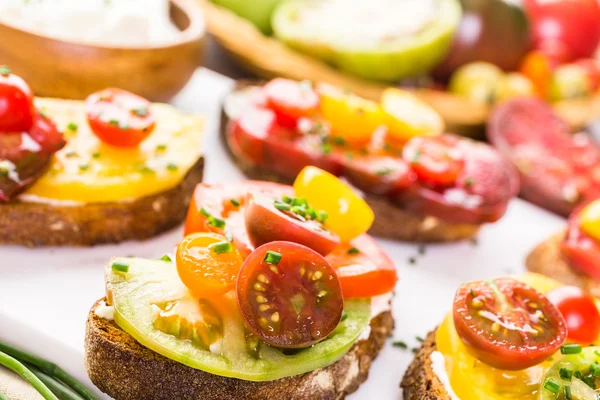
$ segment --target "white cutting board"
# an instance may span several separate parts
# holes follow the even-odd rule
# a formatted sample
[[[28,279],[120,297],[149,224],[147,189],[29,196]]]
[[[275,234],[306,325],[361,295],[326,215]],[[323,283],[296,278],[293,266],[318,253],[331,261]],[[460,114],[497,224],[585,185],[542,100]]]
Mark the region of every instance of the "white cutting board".
[[[83,350],[85,323],[89,309],[96,299],[104,296],[103,266],[113,256],[137,256],[155,258],[171,251],[181,237],[182,229],[178,228],[147,242],[134,242],[89,248],[58,248],[30,249],[19,247],[0,247],[0,339],[53,361],[90,386],[83,363]],[[411,346],[417,346],[416,336],[423,336],[438,324],[450,308],[453,294],[460,283],[466,280],[479,279],[522,272],[524,257],[535,245],[562,227],[564,220],[521,200],[514,200],[507,214],[500,222],[483,228],[477,239],[477,246],[470,242],[427,246],[424,255],[419,254],[418,246],[382,240],[378,241],[395,261],[401,278],[397,286],[394,302],[394,315],[396,322],[394,340],[403,340]],[[209,70],[199,70],[186,88],[173,102],[181,110],[203,114],[208,117],[207,136],[205,145],[207,162],[205,180],[209,182],[238,180],[243,177],[228,157],[218,135],[219,101],[231,87],[232,81]],[[372,367],[370,377],[350,399],[401,399],[399,384],[405,370],[412,358],[412,352],[391,346],[391,339]],[[408,260],[416,257],[414,265]]]

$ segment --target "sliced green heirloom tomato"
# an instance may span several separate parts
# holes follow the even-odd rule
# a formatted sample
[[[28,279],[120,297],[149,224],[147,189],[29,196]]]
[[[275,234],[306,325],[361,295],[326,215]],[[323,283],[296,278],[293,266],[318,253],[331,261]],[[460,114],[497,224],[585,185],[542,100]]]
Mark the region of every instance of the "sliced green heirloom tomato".
[[[540,383],[538,394],[538,400],[597,400],[600,392],[600,390],[594,390],[600,386],[600,347],[593,346],[582,349],[580,353],[574,354],[566,355],[556,362],[545,375]],[[570,397],[564,393],[570,393]]]
[[[310,347],[286,354],[275,348],[259,343],[255,352],[248,351],[247,330],[233,298],[223,297],[217,304],[197,309],[204,322],[211,322],[216,313],[221,322],[212,324],[222,332],[222,339],[218,333],[208,337],[211,344],[220,344],[220,351],[215,353],[185,337],[180,339],[175,325],[154,327],[164,322],[156,316],[156,307],[186,303],[190,298],[187,290],[179,278],[175,264],[159,260],[147,260],[135,258],[121,258],[113,261],[128,265],[128,274],[113,272],[110,263],[105,270],[107,292],[115,308],[115,322],[144,346],[168,358],[193,368],[217,375],[251,381],[269,381],[313,371],[333,364],[345,354],[369,325],[371,310],[370,300],[353,300],[344,302],[344,311],[347,316],[325,340]]]
[[[328,261],[310,248],[291,242],[278,241],[265,244],[258,248],[247,257],[240,271],[236,287],[238,306],[249,329],[262,340],[271,345],[284,348],[300,348],[310,346],[323,340],[334,330],[341,320],[343,309],[342,289],[338,276]]]
[[[474,281],[463,284],[458,290],[454,298],[453,316],[455,327],[460,338],[477,356],[481,361],[493,367],[508,370],[519,370],[533,366],[545,360],[555,353],[567,338],[567,328],[565,320],[558,310],[543,294],[523,283],[510,278],[499,278],[491,281]]]

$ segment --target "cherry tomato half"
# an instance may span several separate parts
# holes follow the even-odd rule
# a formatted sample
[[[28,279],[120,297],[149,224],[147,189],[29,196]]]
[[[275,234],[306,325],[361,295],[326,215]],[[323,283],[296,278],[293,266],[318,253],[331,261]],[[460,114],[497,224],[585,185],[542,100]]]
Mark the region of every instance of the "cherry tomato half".
[[[312,85],[309,81],[301,82],[280,78],[276,78],[265,85],[263,90],[267,100],[267,106],[277,114],[278,123],[285,127],[296,128],[298,120],[302,117],[309,117],[313,116],[318,112],[319,102],[319,97],[312,87]]]
[[[334,233],[326,229],[323,224],[326,218],[326,214],[311,207],[304,199],[287,197],[275,200],[259,194],[249,194],[245,211],[245,219],[246,229],[253,245],[257,247],[269,242],[284,240],[304,245],[323,255],[330,253],[340,242],[339,237]]]
[[[556,306],[563,316],[566,322],[568,330],[568,339],[583,344],[588,345],[596,341],[600,335],[600,313],[597,307],[595,299],[581,288],[573,286],[562,286],[550,292],[546,295],[551,302]]]
[[[474,281],[463,284],[458,290],[454,298],[453,316],[455,327],[461,339],[477,356],[480,360],[493,367],[508,370],[518,370],[527,368],[544,361],[557,351],[567,338],[567,328],[565,320],[558,310],[544,295],[525,284],[510,278],[499,278],[491,281]]]
[[[179,244],[176,253],[176,263],[179,276],[188,289],[196,296],[202,298],[208,298],[224,294],[233,289],[240,269],[244,260],[231,242],[227,240],[225,236],[212,233],[195,233],[185,237]]]
[[[412,169],[420,179],[430,184],[446,186],[454,183],[462,170],[464,162],[459,152],[446,144],[443,137],[434,138],[416,137],[409,141],[403,150],[402,158],[411,165]]]
[[[584,231],[581,226],[580,217],[580,213],[575,211],[569,219],[567,231],[564,239],[561,243],[561,251],[568,260],[573,269],[578,271],[596,280],[600,280],[600,241],[596,240]]]
[[[396,269],[392,261],[372,238],[365,234],[356,238],[349,243],[345,243],[339,246],[332,252],[326,258],[337,272],[341,283],[344,298],[363,298],[376,296],[391,292],[394,288],[398,279]]]
[[[277,347],[290,348],[306,347],[325,339],[336,327],[341,319],[343,308],[342,289],[337,275],[329,263],[318,253],[304,246],[295,243],[279,241],[266,244],[258,248],[247,257],[240,271],[236,286],[238,306],[249,329],[267,343]]]
[[[0,66],[0,133],[7,132],[5,133],[28,131],[32,125],[35,113],[35,109],[33,103],[33,94],[27,83],[20,77],[11,73],[7,67]]]
[[[118,147],[135,147],[145,139],[155,128],[156,121],[151,109],[151,104],[148,100],[127,91],[119,89],[110,88],[92,94],[86,100],[86,110],[88,122],[94,134],[105,143]]]

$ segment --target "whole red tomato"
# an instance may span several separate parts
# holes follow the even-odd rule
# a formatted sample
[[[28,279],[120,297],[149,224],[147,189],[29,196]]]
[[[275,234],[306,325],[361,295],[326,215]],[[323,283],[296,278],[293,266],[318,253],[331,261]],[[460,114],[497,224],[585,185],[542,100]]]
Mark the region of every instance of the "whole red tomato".
[[[600,5],[597,0],[524,0],[532,23],[532,32],[534,48],[554,52],[560,49],[560,53],[564,53],[564,61],[568,62],[581,58],[592,57],[600,42]]]

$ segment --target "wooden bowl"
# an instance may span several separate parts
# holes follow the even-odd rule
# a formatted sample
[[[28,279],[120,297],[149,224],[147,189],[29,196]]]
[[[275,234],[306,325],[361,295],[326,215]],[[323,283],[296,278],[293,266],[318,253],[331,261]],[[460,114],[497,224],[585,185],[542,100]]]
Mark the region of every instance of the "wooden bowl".
[[[268,79],[278,76],[299,80],[325,81],[337,86],[349,89],[353,92],[367,98],[378,101],[383,91],[388,85],[358,78],[345,73],[319,60],[291,49],[276,39],[262,34],[251,22],[247,21],[225,8],[214,4],[207,0],[196,0],[202,4],[206,15],[207,29],[224,49],[245,69],[262,78]],[[490,109],[487,105],[477,104],[457,95],[445,91],[425,89],[413,89],[415,94],[434,108],[443,118],[449,131],[473,137],[482,137]],[[585,99],[559,102],[554,107],[558,114],[576,130],[592,120],[600,117],[600,94]]]
[[[177,42],[160,46],[136,47],[134,48],[80,43],[56,39],[33,33],[0,23],[0,64],[7,65],[17,74],[27,81],[37,96],[52,97],[71,99],[83,99],[93,92],[109,87],[115,87],[125,89],[145,97],[153,101],[167,101],[183,88],[202,61],[205,34],[203,10],[194,1],[184,0],[170,0],[170,13],[172,21],[182,31]]]

